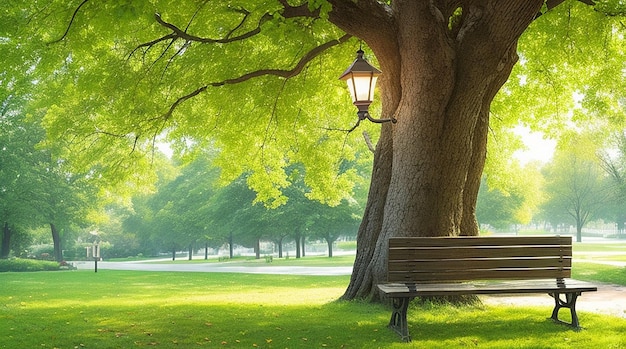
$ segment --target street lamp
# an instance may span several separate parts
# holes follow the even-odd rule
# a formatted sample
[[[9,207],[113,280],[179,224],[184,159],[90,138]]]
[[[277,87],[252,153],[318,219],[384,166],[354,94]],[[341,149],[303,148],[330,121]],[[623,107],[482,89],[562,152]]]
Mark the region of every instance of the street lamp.
[[[369,113],[368,109],[373,100],[375,86],[378,78],[382,73],[381,71],[370,64],[363,58],[364,50],[359,49],[355,60],[339,78],[347,83],[353,103],[358,109],[357,115],[360,121],[366,119],[376,123],[382,123],[391,121],[396,122],[396,118],[382,119],[374,119]]]

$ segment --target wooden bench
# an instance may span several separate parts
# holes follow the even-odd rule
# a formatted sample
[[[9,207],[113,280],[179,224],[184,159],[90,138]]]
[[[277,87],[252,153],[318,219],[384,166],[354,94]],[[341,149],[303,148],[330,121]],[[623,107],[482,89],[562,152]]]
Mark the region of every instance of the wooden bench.
[[[530,237],[455,237],[389,238],[388,273],[388,283],[376,285],[385,296],[391,298],[393,308],[389,327],[396,331],[404,341],[410,341],[407,320],[407,309],[410,301],[415,297],[434,296],[456,296],[461,295],[546,293],[554,298],[555,304],[551,317],[555,321],[568,324],[576,329],[580,328],[575,308],[577,297],[586,291],[597,291],[597,287],[589,283],[571,279],[572,251],[572,237],[548,236],[534,236]],[[558,315],[561,308],[568,308],[571,313],[571,323],[559,321]]]

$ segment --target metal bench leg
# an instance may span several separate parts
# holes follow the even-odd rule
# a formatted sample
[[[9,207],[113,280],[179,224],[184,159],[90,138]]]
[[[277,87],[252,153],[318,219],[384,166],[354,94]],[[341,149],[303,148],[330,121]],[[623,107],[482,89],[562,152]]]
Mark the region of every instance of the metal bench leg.
[[[566,300],[561,299],[561,293],[554,293],[550,295],[555,299],[555,306],[553,310],[551,318],[556,322],[568,324],[576,329],[580,329],[579,321],[577,316],[575,307],[577,299],[580,293],[565,293]],[[567,323],[562,321],[558,319],[558,313],[561,308],[569,308],[571,313],[571,323]]]
[[[411,297],[404,297],[400,298],[392,298],[392,313],[390,321],[388,327],[392,329],[399,334],[404,342],[410,342],[411,340],[408,329],[407,316],[407,310],[411,300],[414,299]]]

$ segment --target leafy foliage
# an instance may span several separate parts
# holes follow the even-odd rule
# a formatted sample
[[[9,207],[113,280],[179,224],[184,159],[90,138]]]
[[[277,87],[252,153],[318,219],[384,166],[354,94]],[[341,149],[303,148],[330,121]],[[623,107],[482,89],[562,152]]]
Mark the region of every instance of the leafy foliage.
[[[594,11],[581,1],[570,0],[545,12],[535,20],[519,41],[518,50],[520,58],[507,82],[492,103],[491,133],[486,168],[491,185],[506,190],[507,182],[518,178],[507,162],[513,152],[520,147],[519,138],[510,131],[517,126],[522,125],[541,132],[551,139],[558,139],[567,134],[567,130],[573,128],[595,132],[612,128],[623,128],[625,118],[624,107],[624,93],[626,89],[623,63],[626,59],[624,40],[626,29],[623,23],[623,3],[619,1],[598,1]],[[506,181],[498,181],[499,177]]]
[[[25,272],[44,271],[48,271],[59,270],[60,267],[58,262],[46,261],[27,259],[9,258],[11,259],[0,259],[0,272]]]
[[[337,204],[350,190],[355,179],[351,171],[338,174],[341,157],[351,159],[358,153],[368,153],[360,136],[331,130],[348,128],[354,118],[343,86],[336,78],[342,67],[351,61],[352,50],[338,50],[331,47],[346,41],[348,37],[322,19],[307,17],[305,7],[290,7],[284,10],[279,1],[186,2],[174,4],[162,1],[100,3],[94,2],[72,3],[53,1],[45,5],[35,2],[17,5],[11,1],[3,7],[16,6],[8,13],[13,21],[5,46],[27,45],[21,50],[28,52],[32,79],[37,81],[32,107],[45,113],[43,124],[48,131],[47,145],[56,149],[56,154],[69,160],[75,171],[82,172],[95,167],[111,183],[148,180],[151,155],[160,141],[171,142],[178,153],[188,155],[200,149],[215,148],[220,150],[218,160],[223,181],[231,181],[246,172],[248,185],[257,192],[257,200],[274,207],[286,202],[281,190],[289,185],[285,168],[292,164],[304,163],[307,170],[311,195],[319,200]],[[330,48],[320,56],[318,47]],[[337,105],[346,105],[340,113]]]

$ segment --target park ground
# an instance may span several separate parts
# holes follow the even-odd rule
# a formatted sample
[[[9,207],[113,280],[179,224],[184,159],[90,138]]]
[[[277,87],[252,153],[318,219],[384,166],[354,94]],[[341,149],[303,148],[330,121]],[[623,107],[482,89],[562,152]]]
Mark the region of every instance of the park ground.
[[[335,266],[304,266],[290,265],[284,266],[279,263],[265,263],[264,259],[260,261],[243,260],[229,261],[214,263],[200,263],[201,256],[196,256],[193,263],[184,259],[174,263],[169,259],[153,259],[137,261],[100,261],[97,268],[105,270],[125,270],[167,272],[213,272],[236,273],[269,274],[298,275],[327,276],[350,275],[353,267],[346,265],[345,258]],[[586,292],[580,298],[576,306],[579,311],[587,311],[616,316],[626,318],[626,286],[595,282],[599,292]],[[581,262],[626,267],[626,250],[603,250],[597,251],[591,248],[591,251],[577,252],[574,257],[574,263]],[[528,295],[490,295],[481,297],[486,304],[524,306],[552,305],[553,299],[540,294],[530,294]],[[71,262],[80,269],[93,270],[95,266],[93,261]],[[596,239],[595,243],[601,244],[614,240]],[[351,251],[338,252],[342,256],[351,256]]]

